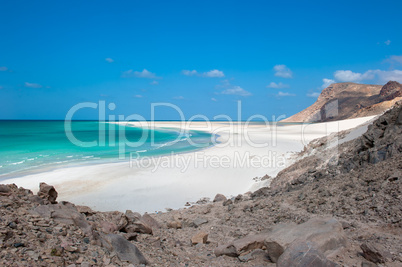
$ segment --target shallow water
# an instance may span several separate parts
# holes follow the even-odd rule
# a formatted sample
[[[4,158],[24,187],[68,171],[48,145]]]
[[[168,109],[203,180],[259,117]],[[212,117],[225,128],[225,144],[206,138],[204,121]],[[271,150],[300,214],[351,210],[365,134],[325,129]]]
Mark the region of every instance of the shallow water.
[[[72,121],[70,131],[63,121],[0,121],[0,180],[42,170],[60,167],[121,161],[128,160],[132,157],[157,156],[172,153],[178,153],[208,147],[213,143],[211,134],[200,131],[186,131],[180,132],[176,129],[161,128],[155,129],[145,129],[128,125],[123,125],[105,122],[91,121]]]

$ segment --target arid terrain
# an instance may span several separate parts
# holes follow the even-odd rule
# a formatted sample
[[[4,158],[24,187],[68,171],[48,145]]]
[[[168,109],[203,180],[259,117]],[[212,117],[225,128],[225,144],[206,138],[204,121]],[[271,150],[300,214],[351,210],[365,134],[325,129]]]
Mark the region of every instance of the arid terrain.
[[[336,83],[332,84],[323,90],[315,103],[309,107],[294,115],[282,121],[284,122],[321,122],[339,120],[360,117],[376,115],[380,114],[393,106],[394,104],[402,99],[402,85],[395,81],[390,81],[383,86],[379,85],[358,84],[354,83]]]
[[[87,207],[74,205],[67,202],[57,203],[57,188],[42,183],[38,195],[33,195],[31,191],[12,185],[1,185],[0,264],[4,266],[243,266],[402,266],[402,105],[396,104],[394,108],[375,120],[363,135],[346,142],[347,131],[311,142],[300,154],[300,160],[278,174],[269,188],[265,188],[230,199],[218,194],[214,200],[202,199],[196,203],[189,203],[187,208],[155,214],[139,214],[134,211],[118,212],[96,212]],[[338,146],[332,145],[337,139]]]

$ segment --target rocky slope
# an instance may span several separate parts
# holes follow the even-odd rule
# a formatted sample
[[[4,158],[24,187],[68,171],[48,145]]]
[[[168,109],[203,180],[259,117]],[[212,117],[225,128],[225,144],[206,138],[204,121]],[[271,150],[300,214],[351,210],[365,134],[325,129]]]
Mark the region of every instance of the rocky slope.
[[[333,146],[335,136],[313,141],[300,155],[302,159],[280,173],[274,180],[271,188],[265,188],[230,199],[218,194],[213,201],[203,199],[185,209],[168,211],[163,213],[141,215],[135,212],[97,212],[83,206],[76,206],[67,202],[57,203],[57,192],[53,187],[42,183],[38,195],[33,195],[31,191],[12,185],[0,185],[0,266],[7,266],[178,266],[402,266],[402,106],[398,104],[372,123],[364,135],[356,139]],[[349,133],[340,133],[339,138]]]
[[[323,90],[315,103],[306,109],[282,121],[285,122],[321,122],[376,115],[380,114],[391,107],[397,102],[402,99],[402,85],[394,81],[390,81],[383,86],[377,85],[371,85],[351,83],[335,83],[331,85]]]

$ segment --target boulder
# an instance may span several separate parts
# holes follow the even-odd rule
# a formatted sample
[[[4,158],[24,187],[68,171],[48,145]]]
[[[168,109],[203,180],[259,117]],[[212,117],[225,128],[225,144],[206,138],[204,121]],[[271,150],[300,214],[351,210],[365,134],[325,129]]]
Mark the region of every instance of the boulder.
[[[208,220],[204,218],[199,217],[197,218],[193,221],[193,223],[194,227],[198,227],[202,225],[203,224],[208,223]]]
[[[328,260],[324,254],[320,250],[316,248],[314,243],[309,241],[296,241],[289,246],[279,258],[277,262],[277,267],[287,267],[291,266],[308,267],[312,266],[317,267],[334,267],[338,266],[338,265]]]
[[[78,212],[82,213],[88,216],[88,215],[92,215],[96,213],[89,207],[87,206],[76,205]]]
[[[113,234],[109,234],[107,235],[103,235],[101,239],[102,239],[102,245],[111,252],[115,252],[118,257],[121,261],[127,261],[136,265],[145,264],[145,266],[148,262],[143,255],[136,246],[128,241],[123,237],[119,235]]]
[[[213,202],[219,202],[226,201],[227,199],[225,196],[221,194],[217,194],[214,199]]]
[[[104,218],[102,219],[107,222],[115,225],[118,231],[120,231],[126,227],[129,223],[129,221],[125,215],[124,213],[117,211],[113,211],[111,212],[104,212],[100,215]]]
[[[342,224],[332,218],[314,218],[300,225],[290,224],[280,224],[274,227],[272,231],[267,236],[264,242],[268,254],[273,262],[277,262],[278,259],[290,244],[297,240],[315,242],[315,247],[323,253],[328,251],[337,249],[346,245],[346,238],[344,234]]]
[[[217,257],[223,255],[231,256],[232,257],[236,257],[247,252],[255,249],[259,249],[263,248],[265,239],[266,239],[267,235],[268,234],[259,234],[255,235],[252,235],[239,239],[227,244],[219,246],[214,250],[214,252]]]
[[[116,225],[113,223],[106,221],[102,221],[100,224],[102,228],[103,232],[108,233],[113,233],[117,231],[118,230]]]
[[[123,230],[128,233],[135,233],[133,232],[148,234],[152,234],[153,232],[152,227],[149,225],[159,226],[159,225],[152,217],[147,214],[146,213],[145,217],[140,214],[136,212],[132,212],[131,210],[127,210],[125,214],[126,219],[127,218],[128,222],[126,226],[125,226]]]
[[[199,243],[203,244],[207,243],[208,235],[208,234],[204,232],[200,232],[198,233],[191,238],[191,241],[193,245],[199,244]]]
[[[182,227],[182,222],[178,220],[174,220],[169,222],[168,221],[167,226],[168,228],[179,229],[183,228]]]
[[[143,216],[142,214],[141,220],[145,222],[147,225],[153,229],[160,229],[161,227],[159,223],[152,217],[147,213],[146,212]]]
[[[376,263],[385,263],[386,260],[385,259],[383,249],[378,246],[380,245],[377,245],[370,243],[367,242],[361,245],[361,250],[362,248],[364,258],[368,260],[369,261]]]
[[[57,199],[58,194],[54,187],[45,183],[41,182],[43,183],[40,183],[40,188],[37,194],[40,197],[45,200],[48,200],[51,204],[55,204],[57,203],[56,199]]]
[[[85,233],[90,236],[92,236],[92,227],[88,223],[85,218],[82,214],[78,212],[77,208],[71,203],[63,201],[57,204],[42,205],[38,206],[32,210],[32,213],[36,214],[44,218],[53,218],[56,222],[61,223],[68,225],[74,225],[80,228]]]
[[[1,184],[0,187],[0,196],[7,196],[11,195],[11,191],[9,187],[7,185]]]
[[[138,221],[128,225],[124,228],[125,232],[130,233],[135,233],[152,234],[152,228],[151,228],[147,225],[141,221]]]
[[[216,257],[218,257],[224,255],[232,257],[236,257],[239,255],[236,249],[233,244],[226,244],[228,245],[224,245],[218,246],[218,247],[214,249],[214,253]]]

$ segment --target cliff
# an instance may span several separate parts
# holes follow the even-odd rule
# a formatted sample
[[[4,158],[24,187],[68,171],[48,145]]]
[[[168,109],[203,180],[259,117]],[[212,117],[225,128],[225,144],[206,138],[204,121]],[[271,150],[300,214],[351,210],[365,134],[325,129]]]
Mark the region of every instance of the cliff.
[[[360,117],[376,115],[380,114],[393,106],[397,101],[402,100],[402,85],[394,81],[390,81],[383,86],[379,85],[373,85],[350,83],[338,83],[332,84],[323,90],[315,103],[302,111],[282,121],[284,122],[321,122],[339,120]]]

